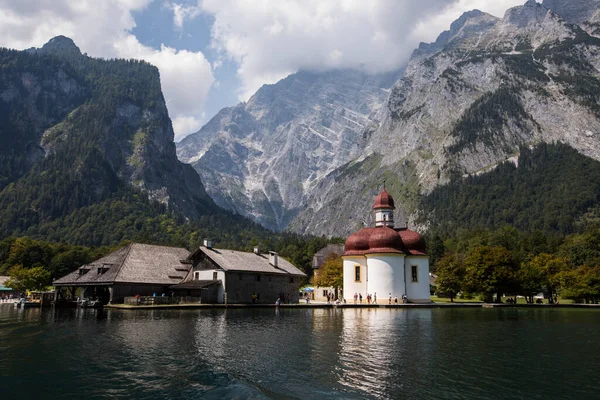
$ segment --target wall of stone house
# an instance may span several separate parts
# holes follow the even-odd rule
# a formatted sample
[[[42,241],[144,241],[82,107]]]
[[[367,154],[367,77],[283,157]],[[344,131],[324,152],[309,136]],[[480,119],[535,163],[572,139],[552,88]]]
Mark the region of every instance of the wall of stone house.
[[[156,285],[134,284],[114,284],[109,289],[111,296],[111,304],[119,304],[123,303],[125,297],[140,295],[141,296],[151,296],[155,293],[160,297],[164,292],[166,296],[171,294],[172,291],[169,288],[170,285]]]
[[[224,302],[224,290],[226,282],[226,274],[224,270],[218,269],[203,269],[200,267],[194,267],[192,271],[192,280],[221,280],[221,285],[218,286],[218,292],[216,296],[217,300],[215,302],[220,304]]]
[[[292,303],[298,303],[299,299],[299,286],[301,278],[296,276],[264,274],[245,272],[235,272],[231,271],[226,273],[226,284],[225,289],[228,304],[236,304],[252,303],[252,295],[256,294],[258,297],[257,303],[262,304],[274,304],[281,293],[285,295],[285,303],[289,303],[290,299]]]

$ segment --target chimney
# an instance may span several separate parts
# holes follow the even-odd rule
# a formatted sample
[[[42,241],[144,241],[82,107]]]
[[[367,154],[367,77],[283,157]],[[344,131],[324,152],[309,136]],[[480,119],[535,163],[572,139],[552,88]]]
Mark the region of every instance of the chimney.
[[[207,249],[212,249],[212,241],[209,239],[204,239],[204,247],[209,248]]]
[[[254,247],[254,254],[259,255],[260,255],[260,251],[259,247]]]
[[[272,266],[277,267],[278,267],[278,253],[274,252],[275,251],[270,251],[269,254],[269,262]]]

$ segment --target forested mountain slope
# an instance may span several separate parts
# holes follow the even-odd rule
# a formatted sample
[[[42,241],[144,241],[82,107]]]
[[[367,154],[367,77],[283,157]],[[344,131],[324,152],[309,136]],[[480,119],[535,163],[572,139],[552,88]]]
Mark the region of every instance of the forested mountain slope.
[[[67,37],[55,37],[42,48],[23,51],[0,49],[0,211],[0,236],[21,235],[92,245],[113,244],[123,239],[165,242],[176,240],[177,232],[186,237],[199,226],[216,235],[243,235],[245,230],[266,233],[249,221],[219,209],[205,191],[198,175],[191,167],[177,161],[173,139],[174,135],[161,89],[158,69],[151,65],[140,61],[94,59],[81,54],[76,45]]]

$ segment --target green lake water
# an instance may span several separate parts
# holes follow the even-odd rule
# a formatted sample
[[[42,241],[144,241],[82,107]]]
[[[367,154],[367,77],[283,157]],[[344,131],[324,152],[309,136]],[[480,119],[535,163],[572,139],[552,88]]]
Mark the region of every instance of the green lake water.
[[[530,309],[247,309],[118,311],[114,310],[63,310],[17,309],[11,306],[0,306],[0,399],[95,399],[99,398],[166,399],[207,399],[238,398],[311,399],[378,398],[413,399],[600,399],[599,363],[600,359],[600,310]]]

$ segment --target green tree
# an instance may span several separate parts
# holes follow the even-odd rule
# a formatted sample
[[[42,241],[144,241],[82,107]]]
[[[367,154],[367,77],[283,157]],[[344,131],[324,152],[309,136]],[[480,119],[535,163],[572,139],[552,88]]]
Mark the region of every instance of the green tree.
[[[440,294],[448,296],[452,302],[458,293],[463,289],[463,285],[466,272],[465,265],[465,258],[463,254],[459,253],[447,253],[438,261],[436,271],[438,275],[437,282],[438,285],[437,290]]]
[[[560,274],[560,278],[562,287],[562,297],[574,300],[576,302],[594,303],[597,304],[600,297],[600,267],[591,268],[587,266],[583,266],[572,270],[564,271]]]
[[[343,287],[343,261],[341,257],[337,257],[332,253],[326,260],[320,268],[319,268],[314,280],[314,285],[324,287],[333,287],[337,291]]]
[[[35,290],[42,290],[50,284],[50,272],[43,267],[25,268],[21,265],[15,265],[10,271],[10,278],[5,283],[6,286],[18,291]]]
[[[493,295],[497,293],[497,301],[500,302],[503,293],[511,292],[515,289],[516,275],[517,269],[511,253],[503,247],[479,246],[469,253],[465,260],[466,269],[465,284],[465,288],[468,292],[480,294],[486,302],[493,301]]]
[[[539,277],[539,283],[540,289],[545,288],[548,294],[550,303],[553,303],[553,299],[560,286],[560,279],[561,273],[570,269],[570,263],[568,259],[550,254],[542,253],[535,257],[525,265],[527,270],[534,271]]]

